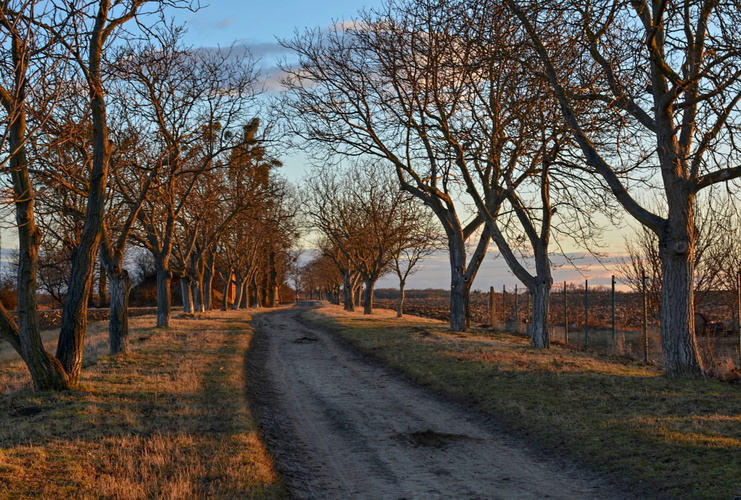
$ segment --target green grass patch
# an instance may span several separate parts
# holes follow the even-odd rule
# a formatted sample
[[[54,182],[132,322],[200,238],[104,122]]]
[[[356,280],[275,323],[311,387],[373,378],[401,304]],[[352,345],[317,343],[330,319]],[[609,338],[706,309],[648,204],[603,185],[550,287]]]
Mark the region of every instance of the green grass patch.
[[[330,325],[355,346],[386,364],[405,373],[417,382],[453,399],[476,404],[481,411],[495,417],[505,428],[526,438],[548,452],[566,454],[585,466],[607,475],[619,485],[643,497],[697,499],[733,498],[741,495],[741,387],[713,380],[677,380],[664,377],[657,368],[614,358],[556,347],[546,350],[533,349],[525,337],[476,329],[467,335],[449,332],[446,324],[407,317],[401,320],[382,316],[348,315],[331,306],[307,315],[313,321]]]
[[[132,354],[111,357],[99,352],[91,352],[90,366],[84,370],[83,390],[58,393],[32,391],[24,381],[23,366],[9,356],[0,363],[0,385],[5,378],[5,393],[0,396],[0,498],[107,498],[111,499],[282,498],[285,494],[272,462],[259,437],[244,395],[244,357],[252,337],[248,313],[238,311],[223,313],[214,311],[194,319],[175,319],[169,329],[152,328],[153,317],[132,318]],[[105,326],[92,328],[89,342],[91,351],[107,344],[96,335],[106,336]]]

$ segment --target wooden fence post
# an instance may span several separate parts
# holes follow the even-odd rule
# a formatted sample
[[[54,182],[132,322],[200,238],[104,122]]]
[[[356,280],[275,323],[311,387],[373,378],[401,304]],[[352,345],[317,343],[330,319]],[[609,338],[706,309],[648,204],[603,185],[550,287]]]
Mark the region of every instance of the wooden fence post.
[[[612,275],[611,284],[612,282],[611,297],[612,333],[612,340],[614,345],[616,337],[616,290],[615,292],[616,284],[616,280],[614,275]]]
[[[490,287],[489,308],[489,314],[491,327],[494,328],[495,322],[495,302],[494,287],[492,286]]]
[[[568,329],[568,320],[567,297],[567,284],[564,280],[563,289],[563,300],[564,322],[564,344],[568,344],[569,340]]]
[[[585,280],[584,309],[585,313],[584,348],[585,350],[589,348],[589,327],[588,323],[589,319],[589,303],[588,284],[588,280]]]
[[[648,337],[647,326],[648,322],[647,315],[647,279],[645,273],[642,276],[642,287],[643,317],[642,321],[643,327],[643,345],[644,363],[648,363]]]

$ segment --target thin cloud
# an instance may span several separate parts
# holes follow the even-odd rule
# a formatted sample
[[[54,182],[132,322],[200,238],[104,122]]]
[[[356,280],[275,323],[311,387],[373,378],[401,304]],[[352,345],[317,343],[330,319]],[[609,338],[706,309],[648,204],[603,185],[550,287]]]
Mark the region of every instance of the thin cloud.
[[[230,18],[228,19],[226,19],[220,22],[216,25],[218,29],[222,29],[226,28],[232,24],[233,24],[234,20]]]

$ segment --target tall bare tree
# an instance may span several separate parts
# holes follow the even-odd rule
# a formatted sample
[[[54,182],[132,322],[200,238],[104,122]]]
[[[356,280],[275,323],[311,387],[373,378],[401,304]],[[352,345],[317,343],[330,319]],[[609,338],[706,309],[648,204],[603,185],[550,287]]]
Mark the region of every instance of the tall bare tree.
[[[457,331],[467,330],[470,322],[469,294],[471,285],[487,250],[491,236],[488,228],[477,232],[484,220],[470,213],[464,185],[453,172],[454,166],[448,151],[443,156],[431,141],[434,125],[424,111],[425,105],[416,99],[431,99],[431,95],[418,92],[418,85],[426,83],[423,75],[412,68],[399,68],[389,59],[388,44],[374,43],[377,36],[385,40],[394,27],[363,18],[358,28],[338,27],[330,32],[310,31],[282,43],[298,55],[299,65],[286,68],[287,76],[284,83],[288,89],[283,105],[292,131],[315,146],[320,154],[356,156],[361,155],[378,158],[394,172],[402,189],[416,197],[435,213],[447,237],[451,271],[450,328]],[[467,251],[467,241],[476,235],[477,239],[470,256]],[[407,50],[394,45],[393,50]],[[397,55],[395,61],[405,59]]]
[[[626,212],[657,235],[663,275],[661,318],[662,347],[666,373],[671,376],[699,376],[705,371],[697,349],[694,327],[694,255],[697,236],[695,217],[697,193],[703,189],[741,176],[741,165],[735,137],[740,118],[741,76],[737,69],[741,61],[741,12],[735,2],[677,1],[610,1],[587,2],[564,0],[532,3],[504,0],[531,39],[564,118],[580,146],[587,162],[596,170]],[[627,152],[619,144],[605,145],[588,126],[595,113],[613,114],[621,118],[625,135],[635,135],[646,150]],[[652,211],[636,197],[636,186],[619,173],[632,161],[634,167],[645,167],[647,179],[657,181],[663,201],[660,213]],[[577,111],[577,103],[588,103],[594,113]]]
[[[8,50],[9,72],[0,94],[6,112],[8,164],[14,188],[19,237],[18,325],[4,313],[2,324],[3,333],[19,351],[28,366],[36,389],[63,389],[77,385],[81,373],[88,304],[98,248],[102,231],[111,154],[107,115],[106,62],[104,57],[107,49],[121,33],[125,24],[143,14],[144,5],[151,5],[151,14],[162,8],[165,3],[143,0],[86,2],[73,0],[69,2],[47,2],[37,7],[37,2],[6,2],[0,5],[0,29],[7,43],[2,46]],[[27,117],[32,109],[35,121],[44,121],[45,109],[57,102],[31,101],[32,89],[44,88],[50,93],[73,85],[84,87],[87,94],[91,126],[91,160],[81,233],[75,249],[62,317],[62,323],[55,357],[45,351],[39,337],[36,297],[36,277],[40,232],[36,225],[34,208],[35,194],[29,171],[33,159],[28,156],[27,143],[29,134]],[[65,60],[70,63],[52,79],[44,69],[57,60]],[[141,27],[148,23],[142,19]]]

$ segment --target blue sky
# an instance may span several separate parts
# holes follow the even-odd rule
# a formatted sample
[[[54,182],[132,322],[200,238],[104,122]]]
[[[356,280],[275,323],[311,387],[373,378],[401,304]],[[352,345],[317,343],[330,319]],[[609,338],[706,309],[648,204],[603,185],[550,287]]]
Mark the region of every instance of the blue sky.
[[[178,9],[169,11],[178,23],[183,23],[187,28],[185,43],[196,48],[228,47],[234,44],[247,46],[258,60],[264,76],[276,74],[277,62],[290,54],[278,44],[278,39],[290,39],[296,31],[316,28],[325,29],[337,23],[354,20],[361,9],[379,7],[383,0],[323,0],[315,2],[288,0],[271,0],[259,2],[249,2],[242,0],[213,0],[208,4],[202,0],[203,8],[195,12]],[[280,158],[284,165],[281,172],[289,181],[297,183],[306,171],[306,157],[298,151],[296,154],[284,154]]]
[[[353,20],[359,8],[381,6],[381,0],[323,0],[316,2],[281,0],[272,0],[257,2],[252,2],[241,0],[212,0],[210,4],[195,13],[180,11],[174,11],[176,20],[184,22],[188,27],[189,32],[187,39],[190,44],[203,47],[228,46],[234,42],[247,45],[261,50],[277,47],[276,38],[288,38],[298,29],[330,26],[336,22]]]

